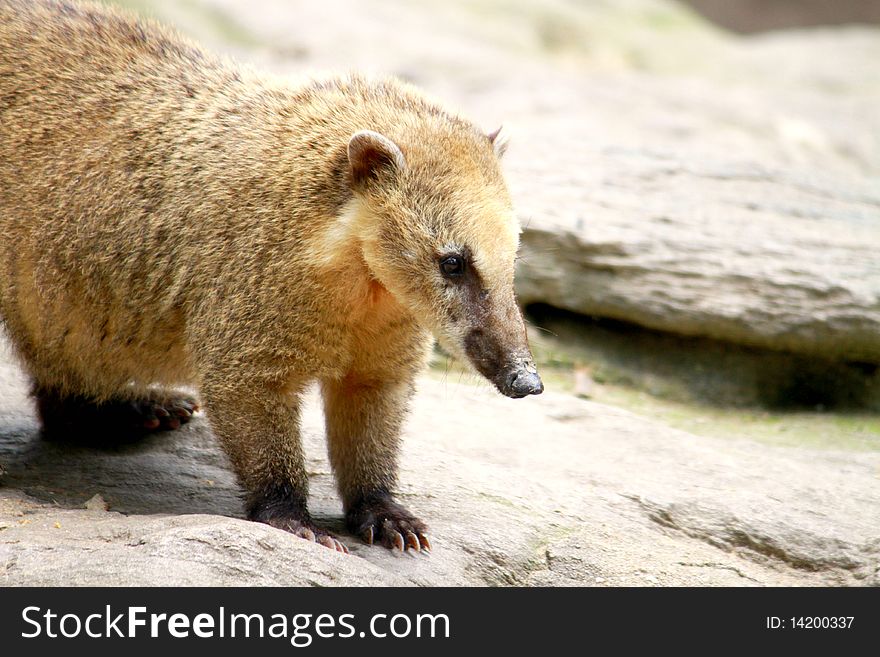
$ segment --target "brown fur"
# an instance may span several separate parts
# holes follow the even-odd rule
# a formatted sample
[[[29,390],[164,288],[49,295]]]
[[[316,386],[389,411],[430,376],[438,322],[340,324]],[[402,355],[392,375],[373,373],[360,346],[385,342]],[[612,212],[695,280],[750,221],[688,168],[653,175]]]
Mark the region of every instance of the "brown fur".
[[[99,403],[148,398],[154,384],[196,386],[208,417],[248,495],[248,515],[342,550],[342,546],[312,525],[305,507],[307,483],[298,431],[298,396],[312,379],[322,382],[330,455],[351,527],[390,546],[425,546],[424,525],[392,502],[400,429],[415,376],[423,366],[432,333],[501,387],[512,368],[532,366],[511,282],[519,232],[493,150],[494,140],[401,82],[344,77],[294,87],[214,59],[162,27],[135,21],[103,7],[57,0],[0,0],[0,316],[37,389]],[[478,277],[460,289],[439,274],[437,259],[450,244],[467,247]],[[363,129],[382,137],[351,138]],[[499,362],[479,362],[483,351]]]

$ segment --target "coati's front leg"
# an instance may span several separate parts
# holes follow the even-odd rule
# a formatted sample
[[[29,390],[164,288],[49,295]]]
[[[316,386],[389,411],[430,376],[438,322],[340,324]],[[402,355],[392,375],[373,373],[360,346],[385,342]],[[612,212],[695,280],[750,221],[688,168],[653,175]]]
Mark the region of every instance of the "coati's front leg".
[[[232,389],[220,384],[204,383],[201,390],[209,421],[231,461],[240,482],[247,492],[245,507],[248,519],[268,524],[346,554],[348,550],[336,537],[314,525],[307,508],[308,483],[300,437],[298,395],[285,394],[274,386],[238,380]]]
[[[343,500],[348,529],[370,544],[377,542],[393,550],[431,551],[426,525],[392,499],[397,480],[400,431],[413,385],[410,380],[378,380],[369,376],[349,375],[340,380],[327,380],[322,383],[330,460],[336,475],[340,494]]]

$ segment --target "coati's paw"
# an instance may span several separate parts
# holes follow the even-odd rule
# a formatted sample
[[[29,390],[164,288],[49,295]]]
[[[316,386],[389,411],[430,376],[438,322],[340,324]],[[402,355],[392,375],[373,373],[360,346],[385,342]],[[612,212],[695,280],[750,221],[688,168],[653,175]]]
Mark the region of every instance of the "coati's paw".
[[[260,522],[343,553],[349,554],[348,548],[333,535],[315,526],[305,505],[305,494],[297,493],[295,488],[287,483],[268,487],[251,498],[246,505],[248,520]]]
[[[128,430],[139,434],[176,429],[190,421],[198,406],[195,399],[185,396],[159,396],[137,400],[115,399],[99,403],[77,395],[63,395],[54,390],[38,389],[34,393],[37,403],[37,407],[44,430],[49,434],[105,434]]]
[[[266,524],[291,533],[299,537],[319,544],[342,553],[349,554],[348,548],[332,534],[318,528],[309,521],[305,521],[294,518],[274,517],[261,521]]]
[[[132,416],[133,423],[147,431],[157,431],[174,430],[187,423],[191,420],[194,413],[200,409],[195,399],[181,396],[155,399],[136,400],[128,403]]]
[[[427,535],[427,526],[403,507],[395,502],[386,493],[367,497],[351,506],[346,515],[346,522],[349,529],[360,537],[368,544],[378,543],[396,552],[402,553],[406,551],[430,553],[431,545]]]

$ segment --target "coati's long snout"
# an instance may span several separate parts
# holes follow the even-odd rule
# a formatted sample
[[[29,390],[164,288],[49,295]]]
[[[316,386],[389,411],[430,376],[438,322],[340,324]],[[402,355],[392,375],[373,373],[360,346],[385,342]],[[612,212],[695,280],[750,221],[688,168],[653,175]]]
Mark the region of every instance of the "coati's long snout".
[[[491,322],[484,328],[473,328],[467,333],[464,344],[465,352],[476,370],[494,384],[501,393],[510,398],[519,398],[543,393],[544,387],[535,365],[527,343],[523,322],[518,309],[514,309],[508,315],[515,315],[502,324]]]
[[[456,249],[439,254],[439,267],[443,277],[454,292],[453,299],[448,299],[447,325],[455,327],[454,334],[460,335],[460,350],[478,372],[495,385],[499,392],[510,398],[521,398],[542,393],[544,388],[530,351],[525,324],[514,294],[512,273],[513,255],[501,249],[493,249],[491,244],[483,247],[481,259],[469,248]]]
[[[506,371],[506,373],[503,384],[496,384],[502,393],[512,398],[519,398],[531,395],[541,394],[544,389],[542,381],[530,357],[529,359],[520,361],[513,367]]]

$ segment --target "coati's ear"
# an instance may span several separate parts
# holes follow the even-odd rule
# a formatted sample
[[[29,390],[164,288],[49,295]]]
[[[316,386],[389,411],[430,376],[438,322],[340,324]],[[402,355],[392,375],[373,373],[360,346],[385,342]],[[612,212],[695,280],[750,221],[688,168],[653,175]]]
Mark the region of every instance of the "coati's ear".
[[[489,141],[497,157],[500,158],[503,156],[507,149],[509,141],[509,135],[502,125],[498,127],[498,128],[487,135]]]
[[[393,174],[403,171],[406,167],[406,163],[403,153],[395,143],[380,133],[368,130],[356,132],[350,139],[347,149],[348,158],[351,169],[353,183],[356,188],[362,186],[373,180],[379,180],[385,174]]]

